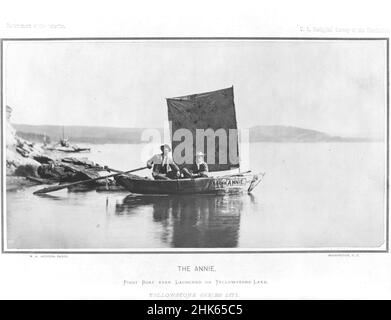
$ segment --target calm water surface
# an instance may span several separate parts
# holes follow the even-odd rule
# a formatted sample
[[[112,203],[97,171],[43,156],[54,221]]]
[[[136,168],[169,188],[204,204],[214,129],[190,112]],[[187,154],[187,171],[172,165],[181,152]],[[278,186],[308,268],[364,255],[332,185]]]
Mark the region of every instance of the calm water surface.
[[[74,193],[63,190],[39,197],[31,194],[41,186],[14,192],[8,192],[6,196],[6,208],[7,244],[9,249],[115,249],[160,248],[256,248],[262,249],[379,247],[384,243],[385,207],[384,190],[385,154],[383,143],[253,143],[250,147],[251,154],[250,161],[251,169],[255,172],[266,172],[265,178],[252,195],[220,196],[199,195],[195,196],[137,196],[122,192],[111,193],[99,192]],[[94,145],[91,154],[74,155],[78,157],[87,156],[100,164],[123,170],[142,166],[139,155],[143,145]],[[149,175],[149,171],[142,171],[141,175]]]

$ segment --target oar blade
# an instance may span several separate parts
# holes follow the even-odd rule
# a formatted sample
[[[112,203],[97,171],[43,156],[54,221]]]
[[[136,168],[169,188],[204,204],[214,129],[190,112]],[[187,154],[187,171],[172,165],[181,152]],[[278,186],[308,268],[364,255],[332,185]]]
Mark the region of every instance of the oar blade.
[[[58,186],[53,186],[40,189],[32,193],[35,194],[44,194],[50,192],[52,192],[63,189],[66,187],[62,185],[56,185]]]

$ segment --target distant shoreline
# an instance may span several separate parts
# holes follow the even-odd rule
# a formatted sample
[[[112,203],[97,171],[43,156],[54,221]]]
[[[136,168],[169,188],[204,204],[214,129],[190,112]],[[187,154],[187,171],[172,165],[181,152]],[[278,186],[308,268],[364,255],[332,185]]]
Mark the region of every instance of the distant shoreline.
[[[148,142],[141,141],[142,131],[149,128],[125,128],[103,127],[79,126],[38,125],[12,124],[19,136],[30,141],[37,142],[43,142],[45,136],[53,143],[57,142],[61,138],[63,129],[67,138],[73,143],[94,144],[94,145],[103,144],[144,144]],[[386,140],[380,138],[356,137],[345,137],[335,136],[319,131],[290,126],[268,125],[258,126],[249,128],[249,135],[250,143],[256,142],[273,143],[336,143],[347,142],[351,143],[370,142],[383,142]],[[159,128],[159,132],[163,133],[163,129]]]

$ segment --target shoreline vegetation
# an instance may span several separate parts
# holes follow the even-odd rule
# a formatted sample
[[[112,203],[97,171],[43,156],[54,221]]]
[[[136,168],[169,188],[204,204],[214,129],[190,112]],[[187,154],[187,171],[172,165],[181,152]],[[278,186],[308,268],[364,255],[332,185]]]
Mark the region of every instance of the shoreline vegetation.
[[[56,141],[60,139],[60,134],[64,128],[68,138],[75,143],[102,144],[134,144],[147,143],[141,140],[141,133],[147,128],[125,128],[105,127],[83,126],[35,125],[15,124],[16,134],[22,138],[35,142],[42,142],[45,135],[51,141]],[[290,126],[270,125],[263,125],[249,128],[249,134],[250,142],[289,142],[293,143],[298,142],[381,142],[385,140],[380,138],[360,137],[344,137],[332,135],[319,131]],[[158,129],[161,133],[163,136],[163,129]]]

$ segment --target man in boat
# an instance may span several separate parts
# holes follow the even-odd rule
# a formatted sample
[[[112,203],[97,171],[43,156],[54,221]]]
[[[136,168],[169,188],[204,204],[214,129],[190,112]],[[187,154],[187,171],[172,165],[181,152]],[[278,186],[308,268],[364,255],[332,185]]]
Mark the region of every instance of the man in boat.
[[[203,152],[197,152],[195,158],[195,163],[190,170],[186,168],[182,168],[182,173],[185,178],[195,178],[208,177],[208,166],[206,162],[204,160],[204,156],[205,156]]]
[[[69,147],[69,142],[67,138],[64,138],[60,140],[60,145],[63,147]]]
[[[152,169],[152,175],[154,179],[161,180],[165,180],[176,179],[180,177],[180,170],[173,160],[172,156],[170,155],[171,149],[169,145],[165,144],[160,147],[162,153],[154,155],[147,163],[147,167]]]

